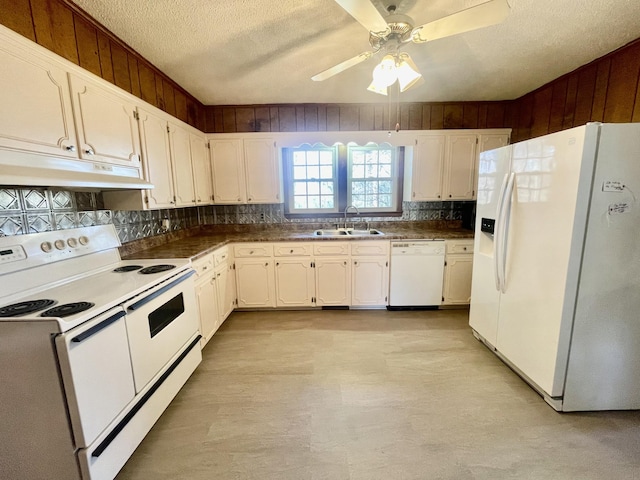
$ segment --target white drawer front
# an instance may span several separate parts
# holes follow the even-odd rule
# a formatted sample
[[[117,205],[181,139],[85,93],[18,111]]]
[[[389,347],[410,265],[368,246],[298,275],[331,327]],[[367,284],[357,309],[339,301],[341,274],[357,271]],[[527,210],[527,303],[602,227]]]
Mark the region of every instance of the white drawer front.
[[[473,239],[465,239],[461,240],[446,240],[446,253],[451,254],[456,254],[473,253],[474,249],[474,243]]]
[[[289,256],[311,256],[313,252],[312,246],[310,243],[300,242],[295,243],[279,243],[274,245],[274,255],[278,257]]]
[[[389,251],[389,241],[365,241],[363,242],[351,242],[351,255],[388,255]]]
[[[214,258],[214,262],[215,266],[218,266],[228,261],[229,255],[229,248],[225,246],[219,249],[215,250],[213,254]]]
[[[326,241],[324,242],[317,242],[313,244],[313,255],[349,255],[349,242],[342,242]]]
[[[273,255],[273,245],[268,243],[249,243],[245,244],[238,244],[234,246],[234,255],[236,258],[257,257],[269,257]]]
[[[212,254],[208,254],[192,262],[193,269],[196,271],[196,275],[198,278],[202,276],[207,274],[213,270],[214,266],[214,258]]]

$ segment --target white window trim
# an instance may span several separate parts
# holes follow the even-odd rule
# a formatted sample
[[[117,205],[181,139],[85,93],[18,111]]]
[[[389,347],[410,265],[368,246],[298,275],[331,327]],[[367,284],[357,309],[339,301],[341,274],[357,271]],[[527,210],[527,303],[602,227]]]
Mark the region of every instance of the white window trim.
[[[290,149],[292,153],[296,150],[303,150],[312,151],[317,150],[332,151],[333,155],[333,175],[334,190],[333,194],[334,200],[334,208],[330,209],[326,208],[314,209],[307,208],[303,209],[296,209],[294,199],[294,173],[293,154],[287,160],[288,194],[287,198],[288,206],[288,213],[297,215],[302,214],[330,214],[339,213],[338,202],[339,201],[338,194],[338,156],[335,148],[325,145],[319,144],[311,145],[307,144],[296,147]]]
[[[385,142],[380,144],[370,143],[363,146],[349,146],[347,153],[347,205],[353,205],[352,196],[352,181],[351,154],[352,149],[363,150],[367,148],[386,149],[392,150],[391,172],[392,190],[391,189],[392,202],[391,207],[386,207],[364,208],[358,207],[359,212],[396,212],[398,209],[398,187],[399,183],[398,172],[398,156],[397,147]]]

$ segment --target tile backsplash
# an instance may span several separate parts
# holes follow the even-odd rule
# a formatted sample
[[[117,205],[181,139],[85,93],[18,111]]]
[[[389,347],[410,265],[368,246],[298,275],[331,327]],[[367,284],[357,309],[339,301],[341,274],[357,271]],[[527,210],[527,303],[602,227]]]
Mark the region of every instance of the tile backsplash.
[[[335,223],[343,221],[344,215],[337,215],[333,218],[303,218],[287,219],[284,214],[284,204],[222,205],[147,211],[125,211],[105,209],[101,192],[72,192],[64,190],[41,188],[19,188],[1,187],[0,192],[0,236],[17,235],[113,223],[122,243],[165,233],[161,225],[161,219],[169,219],[171,232],[200,225],[307,223]],[[473,215],[475,202],[403,202],[402,216],[382,217],[357,216],[349,215],[349,220],[386,221],[460,220],[469,222]]]

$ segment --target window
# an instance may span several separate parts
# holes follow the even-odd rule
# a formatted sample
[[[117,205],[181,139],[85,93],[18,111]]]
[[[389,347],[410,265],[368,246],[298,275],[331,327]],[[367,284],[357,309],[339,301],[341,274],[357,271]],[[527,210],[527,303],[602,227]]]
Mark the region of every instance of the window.
[[[365,146],[343,146],[307,145],[283,150],[286,198],[285,213],[291,215],[321,215],[333,216],[344,211],[346,206],[353,205],[361,212],[369,214],[376,213],[391,214],[400,213],[401,186],[398,179],[401,175],[403,149],[394,147],[388,144],[369,144]]]

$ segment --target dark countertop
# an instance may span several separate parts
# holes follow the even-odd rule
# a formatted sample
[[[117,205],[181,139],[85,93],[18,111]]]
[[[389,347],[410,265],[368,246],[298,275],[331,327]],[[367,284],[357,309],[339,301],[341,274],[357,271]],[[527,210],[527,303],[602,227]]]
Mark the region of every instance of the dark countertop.
[[[386,235],[382,236],[360,237],[321,237],[313,235],[314,229],[308,228],[301,230],[294,228],[257,228],[253,230],[249,228],[242,232],[225,230],[224,228],[208,227],[201,228],[198,233],[178,239],[159,245],[129,253],[123,253],[123,259],[186,258],[195,259],[227,244],[246,242],[280,242],[303,241],[346,241],[401,240],[465,239],[473,238],[473,231],[456,226],[451,228],[439,222],[401,222],[388,222],[396,225],[375,226]]]

